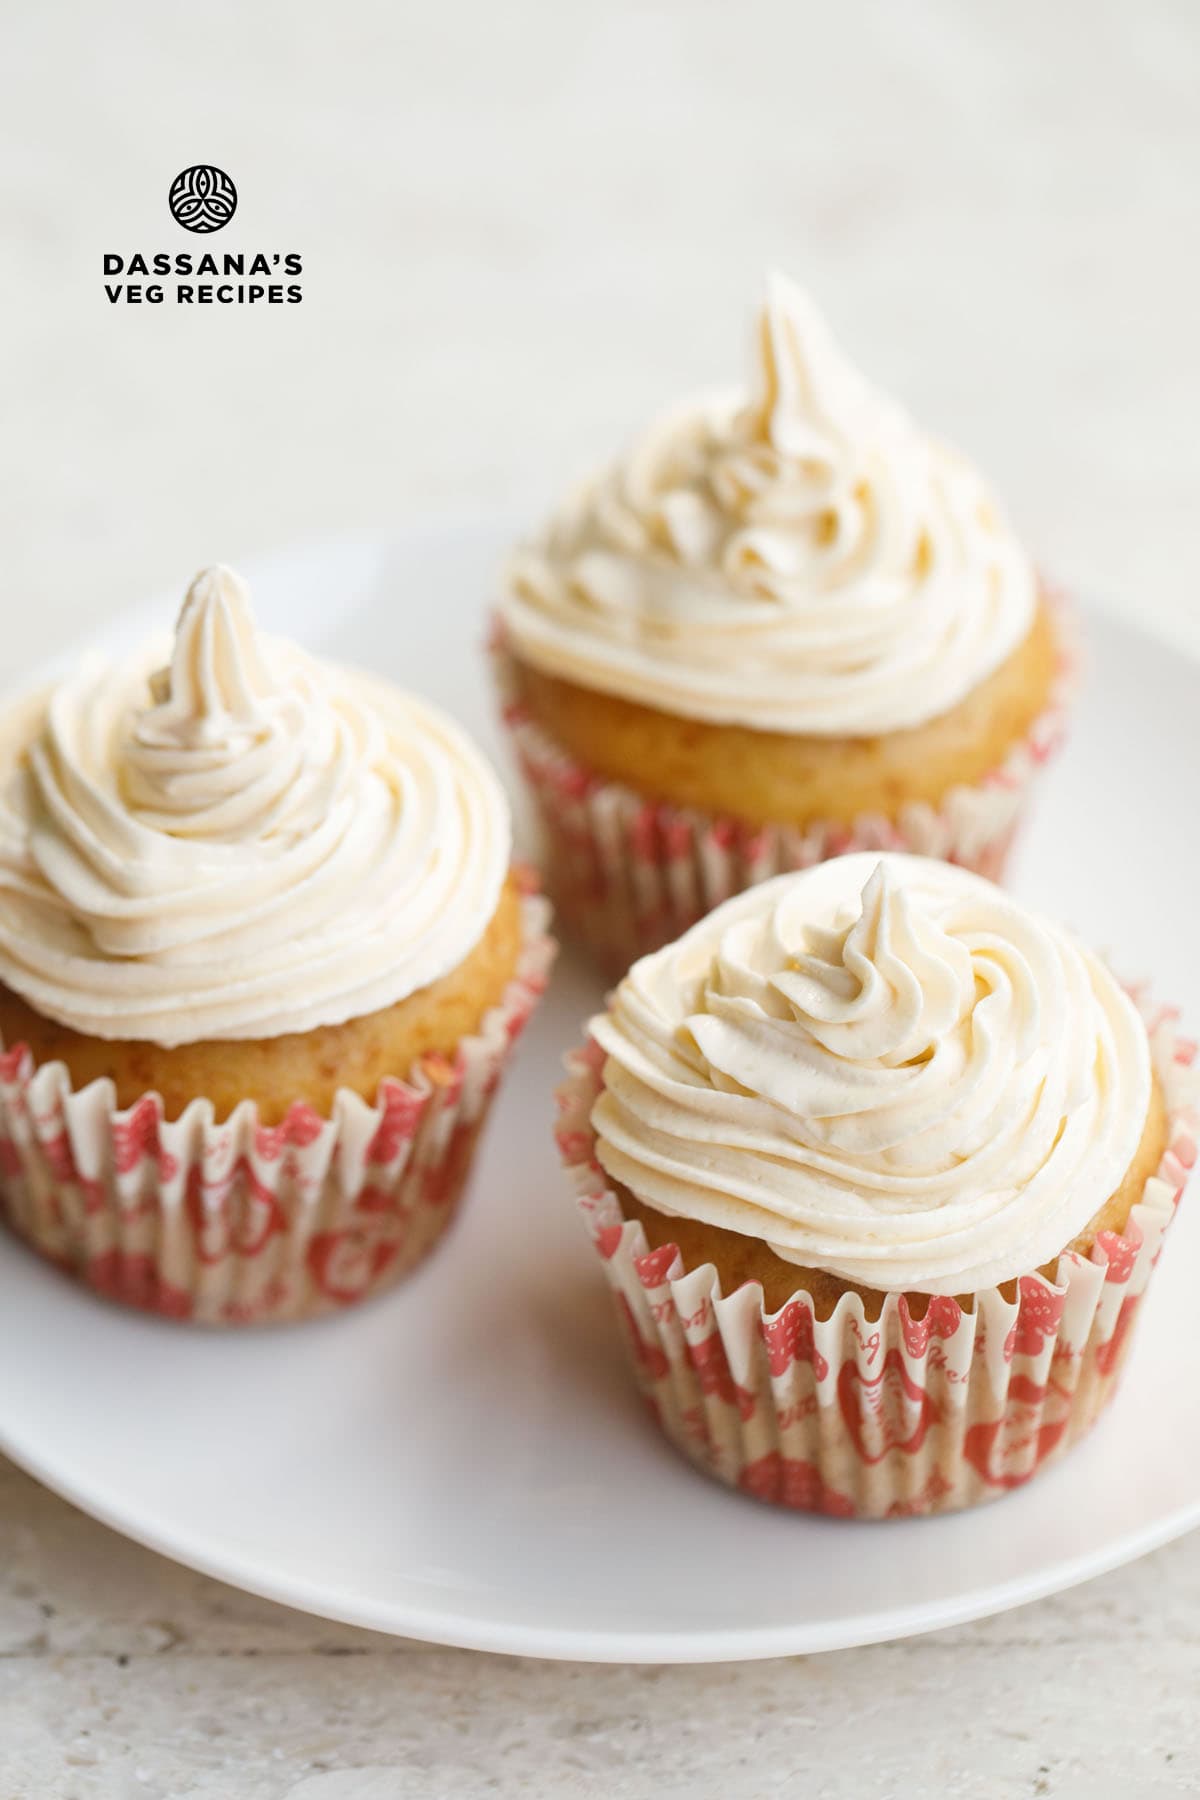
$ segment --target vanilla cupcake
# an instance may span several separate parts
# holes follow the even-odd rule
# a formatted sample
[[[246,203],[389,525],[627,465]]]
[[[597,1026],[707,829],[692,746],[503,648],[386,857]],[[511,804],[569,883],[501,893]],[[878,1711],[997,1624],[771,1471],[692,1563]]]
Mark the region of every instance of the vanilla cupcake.
[[[700,1467],[757,1498],[842,1516],[882,1517],[956,1509],[1019,1486],[1079,1439],[1110,1398],[1129,1347],[1132,1324],[1195,1153],[1193,1046],[1177,1040],[1168,1015],[1145,1016],[1097,957],[974,873],[926,859],[866,852],[770,881],[723,905],[675,944],[637,963],[599,1018],[562,1094],[561,1146],[628,1330],[639,1378],[663,1430]]]
[[[0,716],[0,1199],[10,1226],[44,1255],[104,1293],[135,1306],[211,1323],[290,1319],[344,1305],[397,1280],[429,1250],[453,1214],[492,1092],[549,968],[545,905],[511,867],[509,810],[496,778],[462,731],[435,709],[373,676],[320,663],[255,629],[243,583],[216,567],[196,577],[169,645],[114,668],[93,661],[71,679],[8,706]]]
[[[668,940],[720,901],[758,880],[856,848],[914,850],[999,875],[1033,774],[1059,739],[1069,666],[1062,616],[980,476],[954,451],[927,436],[848,364],[812,305],[792,284],[773,276],[755,328],[749,388],[694,400],[657,422],[623,460],[577,492],[541,535],[512,559],[498,612],[495,656],[516,752],[545,824],[548,870],[564,920],[614,968]]]

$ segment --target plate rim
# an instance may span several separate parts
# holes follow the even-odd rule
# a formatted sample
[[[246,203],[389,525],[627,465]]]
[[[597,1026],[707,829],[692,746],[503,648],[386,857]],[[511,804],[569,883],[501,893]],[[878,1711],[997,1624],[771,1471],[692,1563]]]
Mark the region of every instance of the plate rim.
[[[34,1479],[111,1530],[176,1563],[268,1601],[336,1622],[446,1647],[548,1660],[649,1665],[752,1661],[829,1652],[895,1641],[995,1616],[1067,1590],[1137,1560],[1200,1525],[1200,1498],[1181,1504],[1163,1518],[1096,1551],[1084,1553],[1037,1574],[967,1589],[956,1598],[867,1612],[826,1624],[622,1633],[613,1631],[480,1622],[452,1609],[349,1601],[318,1581],[271,1579],[235,1553],[223,1558],[212,1557],[185,1532],[165,1532],[95,1489],[89,1497],[50,1458],[31,1449],[0,1421],[0,1451]],[[908,1530],[936,1530],[938,1519],[904,1521]],[[870,1533],[876,1521],[841,1521],[844,1528]],[[33,1255],[5,1238],[0,1254]],[[1008,1495],[990,1504],[1003,1506]]]

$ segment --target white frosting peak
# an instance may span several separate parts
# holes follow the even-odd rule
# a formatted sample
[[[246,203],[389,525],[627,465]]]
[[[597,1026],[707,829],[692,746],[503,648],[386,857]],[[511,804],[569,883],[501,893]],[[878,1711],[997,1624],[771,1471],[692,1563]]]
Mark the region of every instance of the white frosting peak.
[[[979,876],[926,859],[864,854],[762,884],[720,907],[674,945],[637,963],[592,1031],[608,1058],[593,1117],[602,1167],[653,1207],[764,1239],[785,1259],[883,1290],[965,1294],[1032,1272],[1066,1247],[1120,1183],[1140,1142],[1150,1099],[1150,1047],[1136,1010],[1103,965],[1064,932],[1029,913]]]
[[[0,718],[0,978],[44,1014],[95,1036],[173,1042],[272,1036],[333,1024],[389,1005],[451,970],[479,940],[498,902],[511,848],[507,806],[494,776],[462,733],[433,709],[377,679],[314,662],[293,646],[258,634],[243,582],[218,566],[196,576],[181,613],[169,662],[159,652],[115,669],[96,664]]]
[[[915,725],[949,710],[1013,651],[1030,630],[1037,596],[1033,570],[977,475],[956,454],[920,433],[894,403],[870,387],[842,353],[812,301],[784,277],[772,275],[754,328],[749,388],[692,402],[654,424],[622,462],[584,487],[537,540],[513,559],[500,609],[515,653],[552,674],[688,717],[805,734],[875,733]]]
[[[189,590],[178,621],[171,661],[149,677],[150,706],[129,712],[118,756],[118,774],[123,800],[140,824],[172,836],[231,841],[252,831],[264,839],[298,827],[301,808],[311,815],[328,799],[329,780],[339,760],[329,740],[338,733],[335,715],[321,684],[308,678],[275,679],[265,662],[244,582],[230,570],[217,565],[198,574]]]
[[[767,276],[764,300],[754,326],[750,424],[781,456],[798,461],[809,458],[832,463],[839,448],[844,456],[871,426],[871,413],[880,404],[837,345],[826,322],[808,295],[776,270]]]
[[[184,742],[221,735],[226,722],[247,728],[266,723],[262,703],[280,691],[262,662],[246,584],[234,571],[220,564],[200,570],[189,588],[179,616],[170,666],[152,676],[150,686],[156,704],[153,727]]]

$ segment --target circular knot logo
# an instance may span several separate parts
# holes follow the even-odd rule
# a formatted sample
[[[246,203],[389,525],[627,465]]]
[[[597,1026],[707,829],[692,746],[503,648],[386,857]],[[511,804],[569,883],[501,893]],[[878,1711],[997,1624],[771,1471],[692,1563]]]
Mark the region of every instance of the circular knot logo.
[[[237,190],[231,178],[216,166],[199,164],[186,168],[172,182],[169,193],[169,208],[176,222],[190,232],[209,233],[221,229],[231,221],[237,208]]]

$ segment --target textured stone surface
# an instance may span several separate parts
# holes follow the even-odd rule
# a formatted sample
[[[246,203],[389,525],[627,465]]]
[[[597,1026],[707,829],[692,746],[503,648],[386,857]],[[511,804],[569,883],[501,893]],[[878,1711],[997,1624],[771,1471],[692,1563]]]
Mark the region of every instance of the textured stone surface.
[[[183,583],[197,565],[323,529],[386,523],[431,508],[535,503],[684,387],[737,373],[747,304],[768,259],[812,284],[862,360],[985,463],[1054,571],[1199,648],[1195,193],[1200,175],[1200,24],[1190,0],[868,4],[568,5],[532,0],[425,7],[347,0],[337,8],[214,0],[188,11],[122,0],[111,7],[9,7],[0,75],[0,240],[5,245],[4,331],[0,345],[0,679],[133,598]],[[7,1466],[0,1466],[0,1799],[388,1800],[406,1795],[939,1795],[945,1800],[1185,1794],[1200,1781],[1200,1538],[1072,1593],[954,1633],[852,1653],[735,1668],[641,1670],[540,1665],[397,1643],[289,1613],[178,1569],[108,1533]],[[305,303],[276,311],[107,306],[101,252],[195,247],[166,218],[169,179],[199,157],[228,167],[241,190],[238,243],[305,256]]]
[[[800,1792],[843,1800],[920,1791],[969,1800],[1194,1793],[1200,1748],[1194,1696],[1200,1677],[1200,1558],[1191,1539],[1068,1594],[971,1627],[872,1649],[756,1664],[650,1669],[547,1664],[426,1647],[309,1619],[192,1574],[107,1532],[6,1464],[0,1464],[0,1794],[22,1796],[235,1800],[391,1800],[395,1795],[767,1795]]]

